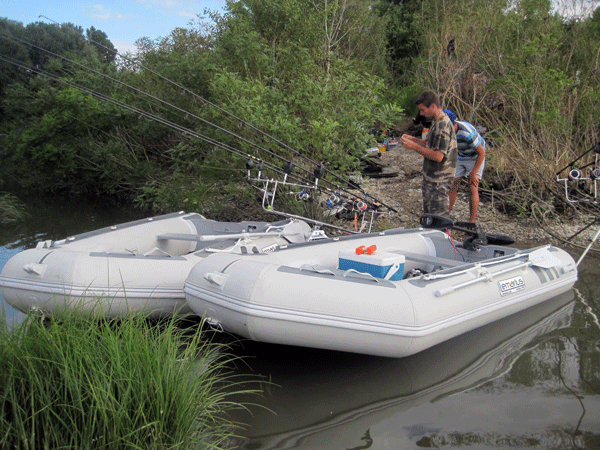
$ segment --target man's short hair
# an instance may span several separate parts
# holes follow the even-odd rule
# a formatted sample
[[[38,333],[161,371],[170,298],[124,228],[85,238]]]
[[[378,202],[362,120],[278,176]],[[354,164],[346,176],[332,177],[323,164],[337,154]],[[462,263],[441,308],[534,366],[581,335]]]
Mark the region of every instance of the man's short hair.
[[[438,94],[431,90],[426,90],[420,94],[417,98],[415,102],[416,105],[423,105],[428,108],[433,104],[440,106],[440,100]]]

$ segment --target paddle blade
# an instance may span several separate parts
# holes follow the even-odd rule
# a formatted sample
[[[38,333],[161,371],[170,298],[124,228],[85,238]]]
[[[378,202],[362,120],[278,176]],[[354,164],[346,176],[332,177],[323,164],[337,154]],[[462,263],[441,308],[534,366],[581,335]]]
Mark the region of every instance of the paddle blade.
[[[535,266],[545,268],[550,268],[558,266],[564,264],[561,260],[555,256],[546,248],[541,248],[533,251],[529,255],[529,261]]]
[[[304,221],[297,220],[290,223],[285,226],[282,234],[289,242],[294,243],[300,243],[308,241],[312,233],[310,226]]]

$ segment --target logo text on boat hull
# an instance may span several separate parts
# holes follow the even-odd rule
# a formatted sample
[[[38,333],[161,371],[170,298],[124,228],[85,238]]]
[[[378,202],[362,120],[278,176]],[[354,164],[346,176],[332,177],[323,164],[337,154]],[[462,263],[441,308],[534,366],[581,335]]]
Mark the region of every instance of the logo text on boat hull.
[[[522,276],[517,276],[512,278],[504,280],[497,282],[500,290],[501,296],[505,296],[525,289],[525,284],[524,280]]]

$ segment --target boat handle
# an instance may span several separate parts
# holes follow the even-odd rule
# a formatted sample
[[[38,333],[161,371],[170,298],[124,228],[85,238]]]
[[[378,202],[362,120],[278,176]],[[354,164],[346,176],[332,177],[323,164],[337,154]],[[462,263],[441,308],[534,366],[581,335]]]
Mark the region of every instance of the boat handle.
[[[301,271],[311,271],[319,274],[330,275],[335,276],[334,271],[333,273],[330,269],[324,268],[318,268],[311,264],[303,264],[300,268]]]
[[[216,272],[218,273],[207,273],[203,276],[206,280],[219,286],[223,286],[227,280],[228,276],[228,275],[222,273]]]
[[[521,264],[517,265],[513,267],[506,268],[496,272],[490,272],[484,269],[478,271],[479,278],[477,278],[462,283],[437,290],[434,295],[437,297],[445,296],[457,290],[471,285],[483,281],[487,281],[491,282],[494,277],[519,269],[533,265],[533,261],[528,261]]]
[[[344,270],[343,275],[344,277],[351,276],[354,274],[357,274],[362,275],[366,277],[365,280],[368,281],[373,281],[377,283],[379,283],[379,279],[371,274],[367,272],[360,272],[355,269],[350,269]]]
[[[43,276],[47,266],[44,264],[38,264],[30,263],[25,265],[24,264],[23,268],[27,273],[31,274],[35,274],[41,276]]]
[[[202,322],[204,325],[204,323],[208,324],[209,328],[213,331],[221,333],[225,331],[224,330],[220,322],[210,317],[205,317]]]

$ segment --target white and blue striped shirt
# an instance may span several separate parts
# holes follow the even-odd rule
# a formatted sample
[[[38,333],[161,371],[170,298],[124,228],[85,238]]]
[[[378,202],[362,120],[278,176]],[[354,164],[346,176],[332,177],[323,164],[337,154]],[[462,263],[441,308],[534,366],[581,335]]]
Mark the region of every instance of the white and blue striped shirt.
[[[459,158],[476,158],[478,154],[475,149],[480,145],[485,149],[486,148],[485,141],[472,124],[466,122],[456,121],[454,122],[458,125],[456,135],[458,155]]]

